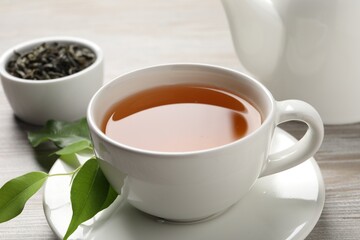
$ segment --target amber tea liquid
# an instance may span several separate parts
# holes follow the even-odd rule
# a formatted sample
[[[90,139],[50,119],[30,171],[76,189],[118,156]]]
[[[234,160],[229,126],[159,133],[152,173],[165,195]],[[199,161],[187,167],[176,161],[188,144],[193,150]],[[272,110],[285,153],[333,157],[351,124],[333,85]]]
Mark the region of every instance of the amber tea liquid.
[[[119,102],[110,108],[103,122],[102,127],[103,132],[109,137],[118,142],[129,146],[146,150],[169,152],[183,152],[207,149],[223,145],[237,140],[257,129],[261,124],[261,115],[257,109],[244,99],[223,89],[199,85],[169,85],[146,90],[135,94]]]

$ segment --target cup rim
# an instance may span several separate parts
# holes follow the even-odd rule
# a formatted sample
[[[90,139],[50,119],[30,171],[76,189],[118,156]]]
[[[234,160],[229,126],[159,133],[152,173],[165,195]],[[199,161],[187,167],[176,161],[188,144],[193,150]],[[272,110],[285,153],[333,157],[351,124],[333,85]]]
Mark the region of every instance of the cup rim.
[[[11,81],[27,84],[50,84],[70,80],[80,75],[86,74],[87,72],[91,71],[99,65],[103,60],[103,52],[101,48],[95,43],[89,40],[77,37],[65,36],[53,36],[47,37],[39,38],[23,42],[12,47],[7,50],[1,55],[0,60],[0,75],[7,79]],[[47,42],[66,42],[77,43],[81,45],[85,46],[91,49],[95,54],[96,58],[94,62],[89,66],[85,68],[80,71],[70,75],[59,78],[44,80],[36,80],[24,79],[11,75],[6,69],[6,64],[9,62],[10,58],[14,56],[14,51],[18,51],[20,52],[25,50],[30,49],[40,44]]]
[[[208,153],[232,146],[241,142],[247,141],[253,136],[261,133],[262,130],[271,123],[275,113],[275,101],[269,90],[261,83],[245,73],[221,66],[201,63],[167,63],[165,64],[158,64],[140,68],[127,72],[115,78],[111,81],[105,84],[94,94],[89,103],[87,110],[87,120],[90,131],[90,133],[93,132],[104,141],[129,152],[158,156],[187,156]],[[115,141],[102,132],[95,122],[93,115],[93,107],[101,92],[105,89],[110,87],[116,81],[120,81],[125,76],[139,72],[161,68],[176,67],[174,66],[185,67],[191,67],[204,68],[223,71],[237,75],[250,81],[258,87],[270,102],[270,107],[269,112],[260,126],[252,132],[243,137],[229,143],[210,148],[190,151],[172,152],[149,150],[135,147]]]

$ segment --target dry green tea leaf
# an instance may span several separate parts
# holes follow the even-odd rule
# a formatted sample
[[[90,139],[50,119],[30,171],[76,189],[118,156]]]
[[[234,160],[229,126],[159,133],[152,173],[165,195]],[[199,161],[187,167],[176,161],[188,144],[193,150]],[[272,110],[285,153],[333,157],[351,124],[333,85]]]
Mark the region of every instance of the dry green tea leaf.
[[[67,43],[60,43],[55,42],[51,43],[44,43],[34,48],[29,53],[21,54],[14,52],[14,58],[7,64],[6,69],[11,75],[24,79],[35,80],[46,80],[64,77],[80,71],[86,68],[95,62],[96,56],[94,52],[88,48],[77,44]]]

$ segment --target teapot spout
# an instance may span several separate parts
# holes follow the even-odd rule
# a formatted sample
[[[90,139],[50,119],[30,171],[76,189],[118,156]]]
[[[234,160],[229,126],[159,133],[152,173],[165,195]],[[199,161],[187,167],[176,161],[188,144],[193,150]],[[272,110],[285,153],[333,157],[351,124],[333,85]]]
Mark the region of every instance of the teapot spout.
[[[226,13],[230,28],[233,42],[237,55],[242,65],[255,77],[260,80],[267,79],[275,70],[281,55],[282,55],[285,42],[284,26],[281,18],[272,0],[221,0]]]

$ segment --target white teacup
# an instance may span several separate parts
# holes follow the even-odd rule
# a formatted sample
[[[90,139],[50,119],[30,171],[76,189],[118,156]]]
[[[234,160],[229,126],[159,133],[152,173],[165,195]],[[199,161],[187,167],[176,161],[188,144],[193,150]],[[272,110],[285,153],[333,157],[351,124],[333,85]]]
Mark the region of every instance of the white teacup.
[[[257,81],[242,73],[220,67],[196,64],[171,64],[145,68],[121,76],[101,88],[93,97],[88,108],[87,117],[96,154],[100,160],[100,165],[104,173],[114,188],[120,193],[123,186],[123,175],[127,175],[125,186],[127,193],[127,200],[135,207],[154,216],[177,221],[193,221],[209,217],[225,210],[238,201],[249,191],[258,178],[285,170],[299,164],[310,157],[318,150],[323,138],[323,125],[320,117],[314,108],[304,102],[296,100],[290,100],[279,102],[275,101],[269,91]],[[101,130],[101,124],[108,110],[113,104],[130,95],[149,88],[171,84],[183,84],[187,83],[212,85],[235,93],[239,93],[255,106],[261,113],[263,117],[262,125],[253,132],[238,140],[228,144],[205,150],[178,153],[149,151],[132,147],[115,141],[105,135]],[[269,155],[269,150],[273,133],[277,125],[283,122],[293,120],[305,122],[308,126],[308,130],[302,139],[293,146],[281,152]]]

